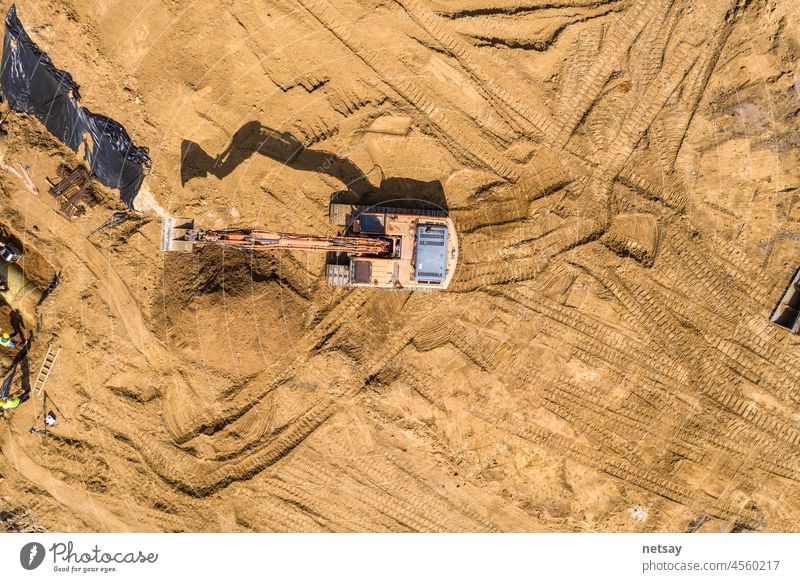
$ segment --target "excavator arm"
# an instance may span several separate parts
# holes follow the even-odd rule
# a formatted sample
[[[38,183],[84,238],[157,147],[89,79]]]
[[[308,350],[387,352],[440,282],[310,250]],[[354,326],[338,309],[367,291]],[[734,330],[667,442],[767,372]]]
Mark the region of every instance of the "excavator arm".
[[[329,237],[247,229],[205,230],[194,230],[192,220],[168,218],[164,222],[162,233],[162,250],[173,251],[190,251],[196,244],[228,246],[245,249],[277,249],[300,250],[323,252],[345,252],[352,255],[361,256],[368,255],[391,256],[394,242],[389,238],[378,236],[359,236]]]
[[[392,242],[389,238],[366,236],[332,237],[243,229],[231,229],[229,230],[208,230],[188,231],[187,236],[196,244],[210,244],[230,246],[247,249],[282,249],[316,251],[338,251],[356,255],[382,255],[391,253]]]

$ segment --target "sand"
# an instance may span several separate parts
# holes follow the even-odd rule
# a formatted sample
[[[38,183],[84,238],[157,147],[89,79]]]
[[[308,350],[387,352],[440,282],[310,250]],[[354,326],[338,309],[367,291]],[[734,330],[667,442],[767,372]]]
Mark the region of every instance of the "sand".
[[[800,514],[800,340],[768,320],[800,260],[799,28],[797,2],[729,0],[565,0],[318,0],[150,2],[21,0],[17,14],[34,40],[80,83],[84,106],[119,120],[153,158],[135,218],[91,234],[121,206],[114,191],[97,187],[98,204],[69,222],[46,191],[59,163],[79,163],[34,120],[12,112],[0,140],[4,164],[26,163],[39,195],[10,172],[0,171],[0,227],[25,245],[22,267],[40,283],[61,271],[62,283],[39,308],[42,326],[29,358],[34,379],[49,344],[62,347],[45,391],[4,416],[0,428],[0,528],[21,531],[797,531]],[[193,217],[204,228],[252,226],[323,235],[339,232],[327,222],[330,200],[399,200],[446,206],[460,231],[460,262],[450,291],[423,294],[330,288],[324,282],[324,255],[202,249],[188,255],[159,252],[161,216]],[[40,411],[58,406],[58,422],[46,433],[29,433]]]

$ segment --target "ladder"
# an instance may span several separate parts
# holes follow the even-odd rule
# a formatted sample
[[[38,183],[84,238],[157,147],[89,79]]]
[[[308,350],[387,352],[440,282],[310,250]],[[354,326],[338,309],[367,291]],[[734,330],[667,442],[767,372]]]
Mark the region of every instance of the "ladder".
[[[41,394],[49,377],[53,366],[60,352],[61,348],[59,345],[54,351],[52,343],[48,345],[48,349],[37,377],[33,389],[37,394]]]

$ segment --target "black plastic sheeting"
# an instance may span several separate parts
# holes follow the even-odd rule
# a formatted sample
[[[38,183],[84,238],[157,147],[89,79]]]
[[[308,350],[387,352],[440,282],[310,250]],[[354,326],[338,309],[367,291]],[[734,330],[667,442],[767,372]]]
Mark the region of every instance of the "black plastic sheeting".
[[[10,370],[0,386],[0,400],[4,400],[8,399],[16,372],[19,365],[27,356],[27,355],[34,336],[31,336],[24,346],[20,350],[16,355],[12,363]],[[29,385],[25,386],[26,382],[23,378],[23,385],[24,393],[28,393],[30,389]]]
[[[79,86],[68,72],[56,68],[49,57],[30,39],[16,15],[16,8],[13,4],[6,17],[2,67],[0,71],[0,92],[12,110],[31,114],[37,117],[53,135],[75,152],[83,145],[84,156],[94,174],[103,185],[120,190],[122,201],[131,209],[144,177],[143,164],[149,160],[148,148],[135,146],[122,125],[107,117],[93,113],[79,105]]]

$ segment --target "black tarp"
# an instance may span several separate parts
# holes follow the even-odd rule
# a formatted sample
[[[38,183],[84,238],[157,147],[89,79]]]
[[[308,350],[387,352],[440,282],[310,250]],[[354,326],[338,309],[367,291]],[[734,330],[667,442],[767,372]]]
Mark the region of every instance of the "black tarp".
[[[6,377],[0,386],[0,400],[4,400],[8,399],[17,368],[21,362],[26,359],[33,338],[33,334],[16,355]],[[25,392],[29,391],[30,386],[24,387]],[[23,373],[28,369],[24,366]],[[24,363],[27,367],[27,362]]]
[[[119,189],[124,204],[131,209],[144,177],[143,164],[149,160],[147,148],[134,146],[124,127],[110,118],[93,113],[79,105],[79,87],[68,72],[57,69],[48,56],[30,39],[16,15],[16,9],[13,4],[6,17],[2,67],[0,71],[0,92],[12,110],[35,115],[50,132],[76,153],[82,145],[85,159],[99,181],[109,187]]]

